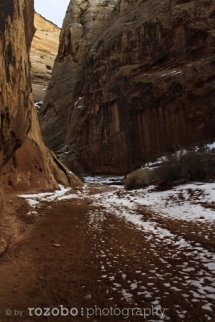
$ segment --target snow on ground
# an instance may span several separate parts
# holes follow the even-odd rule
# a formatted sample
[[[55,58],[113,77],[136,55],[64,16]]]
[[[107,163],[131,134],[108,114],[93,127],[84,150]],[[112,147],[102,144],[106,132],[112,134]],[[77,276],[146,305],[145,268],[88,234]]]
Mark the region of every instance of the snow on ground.
[[[85,182],[88,183],[98,183],[111,185],[113,184],[114,186],[116,182],[117,183],[122,182],[124,177],[122,176],[85,176],[84,179]]]
[[[189,318],[189,313],[186,309],[185,300],[191,308],[197,306],[204,321],[213,321],[215,302],[215,254],[201,242],[197,242],[192,236],[197,233],[200,237],[204,236],[206,244],[209,235],[209,242],[214,235],[215,213],[215,182],[192,182],[174,187],[170,190],[162,191],[156,191],[154,186],[132,191],[127,191],[121,186],[116,188],[116,185],[123,181],[123,177],[97,176],[87,176],[85,180],[85,185],[78,190],[60,186],[60,190],[48,193],[32,194],[24,194],[19,197],[26,198],[32,207],[39,207],[44,201],[48,202],[61,200],[90,198],[90,206],[96,206],[88,212],[88,226],[93,235],[92,250],[96,255],[101,267],[97,282],[107,285],[107,294],[111,288],[110,304],[114,304],[115,293],[128,303],[137,305],[134,300],[137,294],[144,306],[149,300],[155,308],[161,309],[163,301],[169,299],[174,292],[181,300],[174,304],[174,310],[179,319],[185,321]],[[114,254],[112,246],[108,249],[109,235],[104,233],[104,228],[111,231],[110,216],[115,216],[139,231],[143,232],[142,237],[145,241],[139,253],[138,240],[132,240],[135,245],[132,250],[132,256],[128,256],[127,249],[121,244],[119,253]],[[133,278],[130,272],[131,260],[139,263]],[[177,230],[172,229],[171,225],[167,225],[168,221],[181,222],[181,228]],[[183,235],[183,229],[191,228],[193,223],[198,226],[198,231],[190,231],[188,235]],[[117,234],[112,236],[111,242],[119,247]],[[167,309],[161,321],[171,321]],[[215,148],[215,143],[208,145],[209,149]],[[159,283],[165,287],[164,291],[160,289]],[[141,263],[147,262],[147,270]],[[146,166],[155,166],[155,163],[151,163]],[[162,158],[156,161],[157,166]]]
[[[71,188],[65,188],[64,186],[60,185],[59,184],[60,189],[53,192],[38,193],[32,194],[25,194],[19,195],[19,197],[26,199],[32,207],[40,206],[40,203],[44,201],[50,202],[56,200],[61,200],[61,198],[66,197],[66,195],[70,189]]]
[[[208,147],[208,148],[212,150],[213,149],[215,149],[215,142],[214,142],[210,144],[205,145]]]
[[[205,209],[202,203],[207,202],[209,203],[215,201],[215,183],[192,183],[179,186],[170,191],[158,192],[152,191],[152,187],[144,189],[129,192],[122,189],[117,191],[111,191],[94,195],[94,204],[100,211],[92,211],[89,213],[90,217],[89,224],[92,230],[101,233],[101,241],[98,246],[101,252],[98,258],[101,260],[101,280],[109,279],[112,284],[112,290],[122,296],[128,303],[132,302],[135,294],[143,297],[143,303],[148,299],[153,300],[152,304],[159,308],[163,299],[170,296],[170,292],[174,292],[179,294],[191,305],[197,304],[201,306],[203,315],[207,321],[213,320],[208,314],[213,312],[215,296],[215,254],[209,251],[199,244],[187,241],[183,237],[164,228],[156,221],[156,217],[152,214],[150,219],[144,217],[138,210],[144,207],[149,208],[161,216],[168,218],[182,219],[186,221],[199,221],[202,216],[201,222],[215,223],[215,211],[212,209]],[[140,268],[137,272],[140,276],[140,280],[129,280],[125,274],[126,265],[116,273],[114,263],[120,260],[116,257],[112,258],[112,253],[106,247],[106,241],[102,233],[102,225],[108,228],[108,215],[109,213],[117,216],[132,224],[144,233],[144,238],[149,241],[150,247],[142,250],[141,257],[146,256],[147,263],[152,269],[146,272]],[[174,308],[179,318],[185,320],[188,313],[180,303],[176,303]],[[166,288],[166,292],[159,296],[159,291],[156,287],[156,280],[161,281]],[[121,274],[127,285],[123,287],[116,279],[116,274]],[[156,267],[155,262],[157,257],[168,270]],[[176,259],[178,263],[176,266],[172,265],[171,259]],[[161,321],[166,321],[170,320],[167,313]],[[126,256],[126,250],[122,250],[121,256]],[[150,257],[145,253],[149,251],[152,253]],[[144,275],[144,287],[142,281],[142,275]],[[134,259],[136,256],[134,248]],[[109,272],[112,268],[112,274]]]
[[[138,211],[143,206],[160,216],[169,217],[177,219],[182,219],[186,221],[195,221],[215,223],[215,213],[214,209],[206,209],[200,204],[204,202],[211,202],[215,200],[215,183],[201,184],[201,192],[199,199],[191,199],[188,192],[200,192],[199,184],[188,184],[177,187],[171,191],[157,192],[150,191],[150,188],[137,190],[131,192],[119,193],[116,191],[107,192],[94,196],[94,205],[99,206],[133,224],[138,228],[147,232],[150,233],[150,236],[155,236],[161,239],[165,238],[171,244],[171,239],[173,239],[174,244],[181,248],[192,247],[180,235],[175,241],[175,235],[168,230],[160,226],[159,223],[154,220],[145,220],[142,215]],[[203,251],[202,258],[205,259],[205,255],[210,257],[210,254],[197,245],[197,249]],[[215,264],[214,265],[210,265],[210,269],[215,273]],[[184,197],[183,201],[177,196],[180,192]],[[169,200],[176,195],[177,197],[171,201],[169,207],[168,204]],[[214,254],[213,259],[215,263],[215,255]]]
[[[124,216],[123,207],[124,207],[131,212],[125,216],[136,225],[141,225],[141,220],[136,210],[141,207],[148,207],[149,210],[164,217],[169,217],[177,219],[181,219],[186,221],[215,222],[215,183],[205,183],[197,182],[176,186],[170,190],[162,191],[154,191],[153,186],[143,189],[127,191],[122,188],[117,190],[113,190],[106,192],[96,194],[94,198],[94,203],[109,209],[113,208],[119,216]],[[85,184],[82,191],[74,190],[60,186],[60,189],[53,192],[32,194],[23,194],[19,197],[26,198],[32,207],[39,206],[40,202],[46,201],[49,202],[56,200],[63,200],[75,198],[80,198],[88,195],[88,186]],[[111,180],[108,178],[101,178],[101,183],[109,183],[114,179],[112,176]],[[93,177],[94,182],[98,183],[101,177]],[[87,182],[92,182],[92,177],[90,177]],[[121,177],[116,177],[116,181],[121,180]],[[151,230],[154,224],[150,224]]]
[[[93,202],[102,201],[102,205],[109,209],[112,207],[119,207],[119,214],[122,213],[123,206],[124,206],[131,210],[135,210],[139,207],[148,207],[153,212],[165,217],[169,217],[177,219],[181,219],[187,221],[197,221],[202,222],[206,221],[211,222],[215,221],[215,183],[207,183],[197,182],[180,185],[175,187],[170,190],[162,191],[155,191],[153,186],[143,189],[128,191],[124,190],[123,188],[118,191],[111,191],[96,195]],[[134,223],[138,221],[132,214]],[[99,181],[95,179],[95,183]]]
[[[215,208],[211,208],[215,205],[215,183],[202,183],[192,183],[178,186],[170,190],[164,191],[153,191],[153,187],[150,187],[144,190],[143,189],[134,191],[131,194],[129,198],[129,202],[132,202],[132,207],[141,206],[149,206],[151,210],[157,213],[162,216],[185,220],[190,221],[215,221]]]
[[[206,233],[215,225],[215,183],[205,183],[199,182],[180,185],[166,191],[155,191],[153,186],[143,189],[127,191],[123,188],[113,188],[105,189],[99,188],[98,182],[110,184],[110,180],[99,177],[89,178],[85,181],[91,182],[83,186],[82,190],[69,189],[61,186],[59,190],[51,193],[29,194],[21,195],[22,198],[26,198],[33,207],[38,207],[44,201],[55,201],[76,198],[90,198],[95,209],[89,211],[89,229],[95,234],[94,238],[96,246],[97,257],[101,265],[101,275],[98,279],[98,283],[108,280],[114,293],[120,294],[121,298],[125,299],[127,303],[133,303],[135,294],[139,296],[144,304],[146,300],[151,299],[153,305],[159,308],[163,299],[170,297],[172,291],[178,294],[190,305],[199,305],[206,322],[212,320],[215,297],[215,254],[196,242],[191,242],[178,234],[171,231],[160,223],[157,218],[181,220],[185,223],[196,222],[201,228],[203,224],[207,227]],[[129,266],[129,256],[127,259],[127,251],[123,246],[119,255],[113,257],[112,250],[107,248],[108,240],[108,235],[103,234],[103,226],[110,230],[109,219],[110,214],[128,222],[142,232],[147,244],[140,254],[133,248],[133,259],[140,260],[146,260],[150,268],[147,272],[140,266],[136,273],[140,278],[128,278]],[[174,305],[175,312],[177,312],[178,318],[185,320],[188,314],[180,302]],[[161,294],[157,286],[158,280],[166,287],[166,291]],[[121,265],[120,257],[126,258],[127,265]],[[149,217],[143,215],[143,209],[151,212]],[[169,321],[168,312],[161,321]],[[157,260],[162,264],[159,270],[156,265]],[[120,268],[116,271],[114,266],[117,262]],[[117,182],[119,178],[111,178],[112,182]],[[110,297],[110,304],[114,297]],[[94,192],[92,195],[92,187],[94,187]],[[175,265],[171,262],[175,259]],[[121,279],[115,277],[121,275]],[[117,235],[115,243],[117,245]]]
[[[115,189],[111,188],[110,191],[99,193],[94,194],[92,199],[95,206],[102,208],[105,212],[110,212],[119,217],[131,223],[139,229],[143,230],[149,234],[150,238],[154,237],[165,240],[166,243],[173,243],[179,248],[192,248],[192,250],[196,250],[204,264],[209,270],[215,273],[215,265],[209,259],[212,255],[198,245],[193,247],[180,236],[175,240],[176,236],[167,229],[162,227],[153,217],[153,213],[159,217],[170,218],[178,220],[199,222],[200,224],[209,223],[208,232],[210,229],[210,225],[215,223],[215,183],[199,183],[201,182],[182,185],[176,187],[171,190],[163,191],[153,191],[152,186],[146,189],[142,189],[133,191],[127,191],[123,189]],[[27,194],[20,195],[20,197],[27,199],[32,207],[38,207],[42,201],[46,202],[76,198],[80,199],[85,197],[89,197],[89,192],[90,186],[85,184],[82,191],[72,190],[69,188],[60,187],[61,189],[51,193]],[[99,213],[93,212],[89,212],[89,223],[94,230],[98,229],[100,224],[104,219],[104,214],[100,211]],[[145,218],[141,213],[142,208],[152,212],[151,219]],[[213,255],[213,261],[215,264],[215,255]]]

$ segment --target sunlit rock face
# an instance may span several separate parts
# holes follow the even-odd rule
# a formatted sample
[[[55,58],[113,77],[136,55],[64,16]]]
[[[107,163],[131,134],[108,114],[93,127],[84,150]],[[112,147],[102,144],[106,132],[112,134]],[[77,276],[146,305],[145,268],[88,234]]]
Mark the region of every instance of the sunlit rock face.
[[[215,136],[215,0],[185,1],[176,0],[122,1],[70,1],[61,35],[59,51],[40,120],[45,141],[70,165],[74,153],[87,171],[98,173],[125,173],[140,165],[145,161],[151,160],[166,152],[190,146]]]
[[[59,39],[60,29],[54,24],[50,21],[47,20],[39,14],[35,12],[34,17],[34,23],[36,30],[32,41],[30,54],[31,64],[31,73],[33,94],[33,98],[35,102],[43,101],[45,93],[49,80],[50,80],[55,58],[56,58],[59,44]]]
[[[58,188],[58,182],[67,185],[79,183],[79,180],[64,167],[60,163],[54,155],[45,146],[42,139],[35,109],[32,98],[30,63],[29,55],[32,38],[35,30],[33,25],[34,15],[33,1],[29,0],[2,0],[0,7],[0,111],[1,115],[0,132],[0,169],[3,165],[1,180],[5,190],[13,189],[26,190],[45,190]]]
[[[1,157],[0,166],[4,165],[9,159],[14,151],[22,144],[31,126],[31,111],[32,105],[30,79],[30,64],[28,55],[32,38],[34,33],[33,18],[33,1],[21,1],[18,3],[12,0],[1,0],[0,10],[0,90],[1,136]]]

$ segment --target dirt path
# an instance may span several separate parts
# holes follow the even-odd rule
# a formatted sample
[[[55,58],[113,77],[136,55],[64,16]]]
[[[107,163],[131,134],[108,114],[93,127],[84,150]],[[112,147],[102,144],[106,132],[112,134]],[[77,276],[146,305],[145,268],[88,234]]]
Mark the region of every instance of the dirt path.
[[[191,230],[196,229],[194,223],[186,224],[162,220],[151,213],[150,221],[159,222],[161,229],[171,231],[171,236],[164,235],[138,229],[132,224],[116,215],[114,209],[107,209],[93,205],[95,194],[99,192],[98,187],[96,193],[92,188],[86,196],[76,197],[70,200],[43,203],[34,215],[38,217],[34,222],[26,215],[29,210],[25,202],[17,200],[17,210],[18,216],[25,224],[25,231],[16,243],[12,242],[10,249],[0,259],[0,322],[33,321],[90,321],[115,322],[128,321],[184,321],[188,322],[205,321],[215,321],[215,274],[213,264],[208,264],[210,259],[214,255],[211,249],[212,242],[204,247],[202,239],[192,235]],[[145,221],[149,215],[145,209],[138,209],[140,214]],[[181,233],[186,240],[186,244],[177,239]],[[202,230],[198,225],[198,233]]]

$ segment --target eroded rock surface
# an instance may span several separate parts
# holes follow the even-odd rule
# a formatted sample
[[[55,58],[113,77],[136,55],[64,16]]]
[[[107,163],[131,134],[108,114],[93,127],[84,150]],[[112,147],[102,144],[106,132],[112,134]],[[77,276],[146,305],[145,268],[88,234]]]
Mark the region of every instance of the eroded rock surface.
[[[32,42],[30,54],[31,64],[32,85],[33,93],[33,98],[35,102],[43,100],[44,98],[46,88],[51,77],[52,70],[54,63],[55,58],[58,50],[60,29],[56,25],[51,22],[47,20],[39,14],[35,12],[34,17],[34,23],[36,30]]]
[[[60,184],[67,186],[73,186],[82,185],[79,179],[62,164],[57,158],[54,153],[45,146],[43,142],[38,122],[36,111],[33,105],[32,112],[32,126],[21,148],[16,151],[9,162],[3,167],[2,180],[5,191],[44,191],[58,189]]]
[[[71,149],[74,157],[75,150],[74,146],[68,148],[67,139],[71,134],[71,127],[73,127],[73,116],[79,103],[80,97],[85,81],[87,61],[87,54],[92,51],[98,39],[108,25],[110,17],[117,0],[100,0],[88,1],[72,0],[69,5],[66,16],[61,30],[59,51],[54,66],[51,80],[49,83],[43,106],[41,113],[41,128],[46,145],[59,154],[68,166],[70,163]]]
[[[151,160],[168,151],[187,147],[215,136],[215,4],[215,0],[183,1],[176,0],[122,1],[71,1],[63,26],[58,57],[54,67],[53,76],[49,86],[40,120],[44,137],[47,144],[60,154],[69,167],[74,154],[87,171],[105,173],[125,173],[140,165],[145,161]],[[107,12],[107,19],[102,20]]]
[[[31,42],[34,32],[33,18],[34,14],[33,1],[29,0],[28,1],[2,0],[0,8],[0,67],[1,71],[0,76],[0,101],[1,123],[0,131],[1,137],[0,148],[0,168],[4,166],[1,179],[5,190],[11,189],[28,190],[40,190],[55,189],[59,187],[57,183],[62,183],[66,185],[76,184],[80,183],[79,179],[67,170],[45,146],[42,139],[35,109],[32,98],[31,80],[29,55]],[[8,160],[13,156],[12,160]]]
[[[33,21],[33,1],[25,2],[20,0],[20,6],[12,0],[2,0],[0,10],[0,59],[0,109],[1,117],[0,164],[0,168],[8,161],[12,154],[23,142],[31,126],[31,110],[32,106],[31,93],[28,52],[34,32]],[[23,31],[26,33],[23,38]]]

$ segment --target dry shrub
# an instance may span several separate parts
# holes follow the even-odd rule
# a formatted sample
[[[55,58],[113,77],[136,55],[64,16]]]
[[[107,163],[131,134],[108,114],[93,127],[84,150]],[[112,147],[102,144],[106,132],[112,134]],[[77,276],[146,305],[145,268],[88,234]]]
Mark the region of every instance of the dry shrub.
[[[153,183],[154,181],[153,174],[153,170],[155,169],[151,169],[145,168],[147,169],[142,168],[132,172],[126,177],[124,183],[126,191],[127,190],[137,189],[145,187]]]
[[[215,175],[215,149],[211,150],[207,148],[200,148],[187,151],[180,151],[174,154],[166,155],[165,160],[161,163],[159,167],[148,169],[150,168],[144,168],[136,170],[128,175],[125,180],[125,188],[128,190],[142,188],[152,184],[172,183],[182,179],[195,181],[208,179],[209,178],[213,178]]]
[[[166,156],[166,160],[162,162],[161,166],[156,170],[156,180],[160,182],[173,182],[177,180],[185,179],[194,181],[206,179],[215,176],[215,155],[214,151],[212,151],[206,148],[202,148],[197,150],[181,151],[171,155]]]

